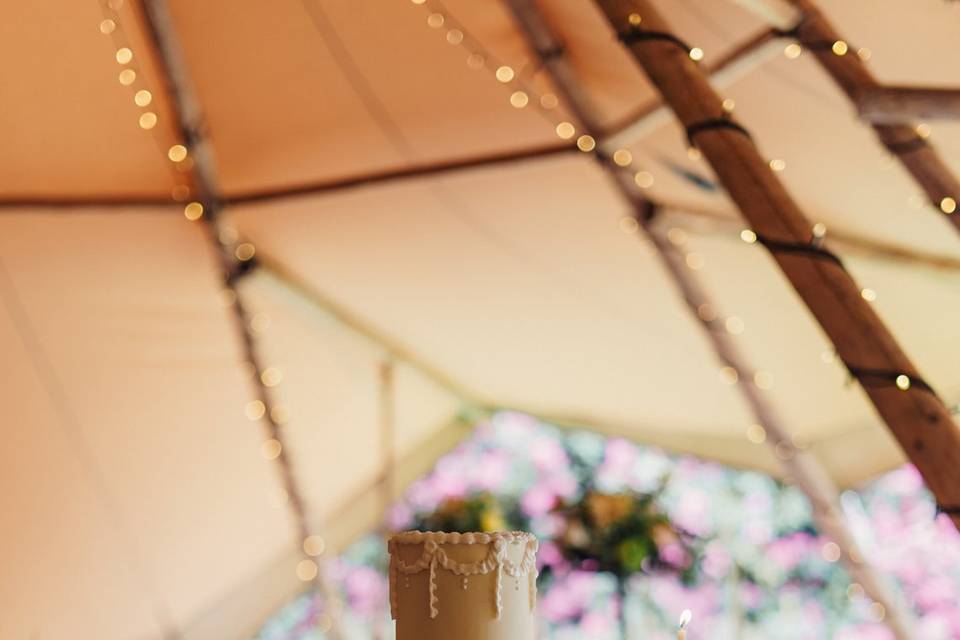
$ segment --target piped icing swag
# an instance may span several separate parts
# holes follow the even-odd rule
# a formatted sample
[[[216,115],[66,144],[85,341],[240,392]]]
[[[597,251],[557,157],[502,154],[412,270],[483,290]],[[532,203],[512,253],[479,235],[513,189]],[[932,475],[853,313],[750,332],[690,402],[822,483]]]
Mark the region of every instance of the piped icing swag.
[[[493,596],[497,620],[502,616],[502,586],[504,574],[516,578],[518,589],[520,577],[528,579],[529,605],[532,611],[536,601],[536,555],[538,543],[534,535],[524,532],[458,533],[409,531],[396,534],[387,542],[390,555],[390,601],[392,618],[396,620],[399,615],[398,585],[400,576],[404,577],[406,589],[408,585],[409,576],[429,570],[429,607],[431,620],[439,614],[439,595],[437,591],[437,572],[441,569],[463,578],[462,588],[466,589],[468,576],[485,575],[495,571],[496,577]],[[488,545],[489,549],[485,559],[476,562],[461,563],[449,557],[441,546],[451,544],[474,545]],[[409,563],[403,560],[396,551],[398,546],[423,544],[422,553],[418,559]],[[523,558],[517,564],[507,557],[507,548],[510,543],[524,544]]]

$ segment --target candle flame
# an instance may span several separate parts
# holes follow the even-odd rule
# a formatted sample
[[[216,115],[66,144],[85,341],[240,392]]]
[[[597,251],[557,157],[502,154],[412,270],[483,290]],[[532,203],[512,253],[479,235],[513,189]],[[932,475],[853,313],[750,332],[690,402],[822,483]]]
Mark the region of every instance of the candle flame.
[[[678,629],[685,629],[692,619],[692,613],[689,609],[685,609],[681,614],[679,620]]]

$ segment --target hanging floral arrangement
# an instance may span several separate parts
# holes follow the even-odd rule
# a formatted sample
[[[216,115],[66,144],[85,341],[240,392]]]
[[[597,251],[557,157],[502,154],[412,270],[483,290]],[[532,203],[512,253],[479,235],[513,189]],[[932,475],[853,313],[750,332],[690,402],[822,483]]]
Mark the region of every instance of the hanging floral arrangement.
[[[692,575],[696,562],[696,552],[690,536],[681,534],[657,503],[655,494],[628,492],[612,494],[589,490],[576,502],[560,506],[556,511],[563,519],[563,530],[556,540],[559,550],[567,560],[580,569],[610,572],[621,579],[639,572],[669,571]]]

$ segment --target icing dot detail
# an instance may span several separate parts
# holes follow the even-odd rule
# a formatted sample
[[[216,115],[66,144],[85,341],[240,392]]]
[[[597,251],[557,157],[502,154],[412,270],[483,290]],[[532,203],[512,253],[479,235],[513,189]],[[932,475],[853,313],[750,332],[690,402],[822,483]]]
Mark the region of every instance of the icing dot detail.
[[[430,612],[431,619],[436,618],[439,612],[438,607],[437,584],[436,565],[438,559],[434,555],[430,562],[429,598]]]

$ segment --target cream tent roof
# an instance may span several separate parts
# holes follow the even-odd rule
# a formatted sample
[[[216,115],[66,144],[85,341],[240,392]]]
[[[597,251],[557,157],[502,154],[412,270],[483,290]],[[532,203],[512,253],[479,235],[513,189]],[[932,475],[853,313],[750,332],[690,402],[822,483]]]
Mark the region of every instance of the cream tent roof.
[[[626,208],[590,157],[569,148],[538,109],[510,107],[510,88],[465,63],[469,51],[426,23],[429,9],[408,2],[358,3],[341,0],[272,3],[170,0],[170,7],[213,147],[229,224],[256,246],[262,267],[242,281],[242,293],[260,317],[258,345],[265,361],[284,372],[277,394],[292,415],[284,436],[313,521],[336,547],[376,522],[376,485],[383,468],[380,369],[385,359],[395,360],[395,452],[400,480],[421,470],[463,433],[462,412],[506,407],[740,465],[776,472],[776,459],[744,438],[749,415],[733,388],[722,383],[712,352],[645,244],[619,227]],[[2,25],[4,151],[0,155],[0,314],[5,444],[0,451],[0,510],[3,514],[0,636],[15,638],[241,638],[296,589],[297,531],[283,502],[275,463],[260,455],[264,433],[243,414],[250,390],[207,236],[170,199],[177,175],[164,155],[175,139],[169,96],[137,7],[121,7],[122,24],[141,75],[133,89],[117,83],[116,41],[98,32],[102,9],[89,2],[13,3]],[[877,309],[927,377],[949,402],[960,401],[960,238],[944,217],[920,206],[917,187],[885,154],[813,60],[772,55],[738,74],[724,89],[768,156],[786,161],[781,177],[811,216],[827,225],[838,252],[862,284],[877,291]],[[704,264],[700,274],[725,313],[742,319],[741,348],[773,380],[772,399],[838,483],[847,486],[900,463],[904,457],[855,384],[830,354],[825,337],[762,248],[740,242],[738,216],[703,164],[688,157],[680,127],[663,118],[629,142],[634,158],[656,178],[651,193],[669,205],[658,224],[683,230]],[[824,3],[850,42],[872,49],[871,67],[886,82],[955,83],[953,67],[958,7],[935,0],[872,3]],[[590,3],[542,2],[582,81],[613,128],[653,101],[655,94]],[[704,49],[709,66],[767,27],[732,3],[658,2],[684,39]],[[497,4],[450,0],[445,9],[488,53],[519,72],[538,94],[552,91],[506,9]],[[937,123],[932,137],[952,167],[960,172],[960,125]],[[132,92],[149,87],[160,124],[144,132]]]

